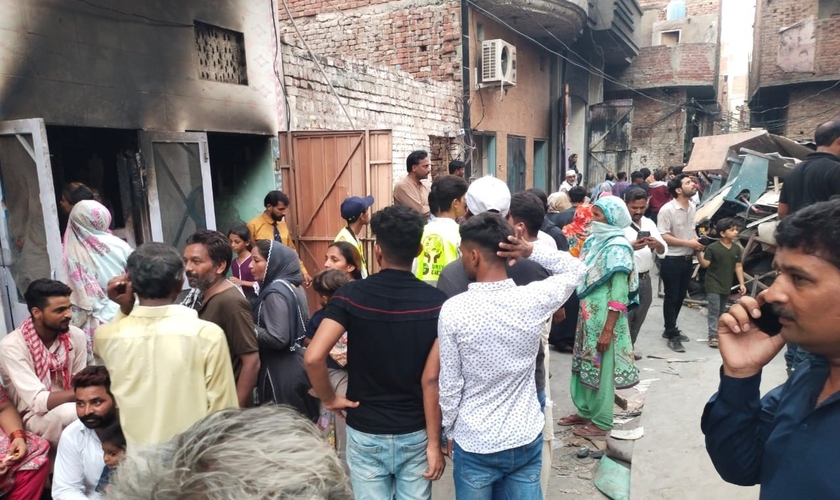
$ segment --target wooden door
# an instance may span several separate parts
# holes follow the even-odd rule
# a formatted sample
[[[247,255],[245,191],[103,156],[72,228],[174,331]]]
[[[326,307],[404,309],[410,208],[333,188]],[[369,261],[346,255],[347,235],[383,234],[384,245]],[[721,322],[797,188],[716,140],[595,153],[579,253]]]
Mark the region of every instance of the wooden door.
[[[526,189],[526,141],[524,137],[508,135],[507,140],[507,158],[508,162],[507,169],[507,183],[512,194],[513,193]]]
[[[292,132],[290,137],[282,133],[280,140],[284,191],[292,198],[290,220],[290,228],[295,236],[301,259],[312,277],[323,269],[326,250],[345,223],[340,214],[340,204],[348,196],[374,196],[375,202],[372,212],[391,205],[392,195],[392,156],[390,131],[355,131],[333,132]],[[370,231],[368,227],[362,236],[369,273],[377,272]],[[318,308],[315,294],[309,290],[310,311]]]

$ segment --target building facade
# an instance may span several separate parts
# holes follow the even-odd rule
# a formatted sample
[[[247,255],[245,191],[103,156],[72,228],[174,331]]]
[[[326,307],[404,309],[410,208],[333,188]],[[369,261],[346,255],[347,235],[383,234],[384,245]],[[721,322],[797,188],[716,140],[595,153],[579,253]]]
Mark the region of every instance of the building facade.
[[[840,59],[835,48],[840,42],[840,1],[826,0],[756,0],[753,50],[749,87],[751,121],[752,127],[762,127],[773,133],[801,141],[812,141],[817,126],[840,115]]]
[[[2,302],[7,329],[12,330],[27,313],[21,294],[33,279],[49,277],[63,278],[61,235],[68,216],[57,207],[64,184],[81,181],[98,192],[113,215],[113,231],[134,245],[147,241],[164,241],[183,249],[185,239],[198,228],[228,228],[261,212],[264,193],[276,186],[277,133],[284,110],[278,100],[278,80],[272,65],[276,59],[272,5],[269,0],[190,0],[166,4],[108,0],[93,2],[60,2],[33,0],[25,2],[3,2],[0,24],[0,174],[5,216],[0,218]]]
[[[632,101],[632,124],[629,132],[630,160],[617,167],[629,172],[644,167],[654,170],[658,168],[683,165],[690,155],[693,137],[711,135],[721,112],[718,96],[720,66],[721,0],[641,0],[640,5],[644,11],[639,32],[640,54],[627,66],[611,72],[616,80],[606,82],[605,101],[616,100],[621,106]]]

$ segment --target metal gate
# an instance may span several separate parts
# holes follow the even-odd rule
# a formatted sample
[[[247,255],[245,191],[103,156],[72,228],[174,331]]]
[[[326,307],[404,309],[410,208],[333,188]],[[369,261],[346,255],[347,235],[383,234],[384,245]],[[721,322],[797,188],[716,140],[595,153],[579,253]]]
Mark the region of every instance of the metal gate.
[[[340,213],[340,204],[347,196],[375,196],[373,211],[389,206],[392,198],[392,156],[390,131],[345,131],[341,132],[292,132],[290,136],[284,133],[280,135],[281,155],[281,165],[284,189],[292,199],[290,228],[297,231],[298,249],[302,260],[312,276],[323,269],[324,257],[328,246],[345,224]],[[369,273],[376,272],[372,244],[368,227],[368,234],[361,235],[364,242]],[[308,294],[311,309],[318,309],[315,294],[310,290]]]
[[[589,125],[589,148],[590,161],[586,162],[586,171],[584,177],[587,187],[591,188],[604,181],[606,172],[631,172],[631,153],[633,102],[631,99],[623,99],[604,102],[590,106]]]
[[[3,334],[16,328],[29,314],[22,295],[32,281],[42,278],[64,280],[64,270],[61,259],[62,249],[46,132],[43,118],[9,121],[0,121],[0,195],[2,199],[2,213],[0,217],[0,283],[2,302],[0,312],[4,317],[6,329]]]
[[[142,131],[139,135],[147,172],[149,213],[152,241],[168,243],[183,251],[186,239],[199,229],[215,229],[215,216],[207,139],[205,133],[150,132]]]

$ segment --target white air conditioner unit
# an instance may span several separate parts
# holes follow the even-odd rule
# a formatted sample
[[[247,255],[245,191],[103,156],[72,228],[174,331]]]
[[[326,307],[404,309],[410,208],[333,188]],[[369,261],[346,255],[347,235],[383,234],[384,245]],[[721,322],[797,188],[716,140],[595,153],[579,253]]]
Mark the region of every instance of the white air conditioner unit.
[[[481,86],[496,86],[500,85],[511,86],[516,85],[516,50],[515,46],[500,39],[482,41],[482,71]]]

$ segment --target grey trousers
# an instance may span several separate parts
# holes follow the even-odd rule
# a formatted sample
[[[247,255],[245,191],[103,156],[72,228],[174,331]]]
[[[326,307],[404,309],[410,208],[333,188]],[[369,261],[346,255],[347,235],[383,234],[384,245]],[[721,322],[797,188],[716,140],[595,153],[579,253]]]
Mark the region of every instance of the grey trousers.
[[[636,339],[641,328],[644,322],[652,302],[652,287],[650,273],[644,278],[639,280],[639,306],[632,310],[628,314],[628,321],[632,344],[635,344]]]
[[[727,303],[729,298],[729,294],[706,293],[708,312],[707,322],[708,322],[708,338],[717,337],[717,331],[718,321],[720,317],[726,310]]]

